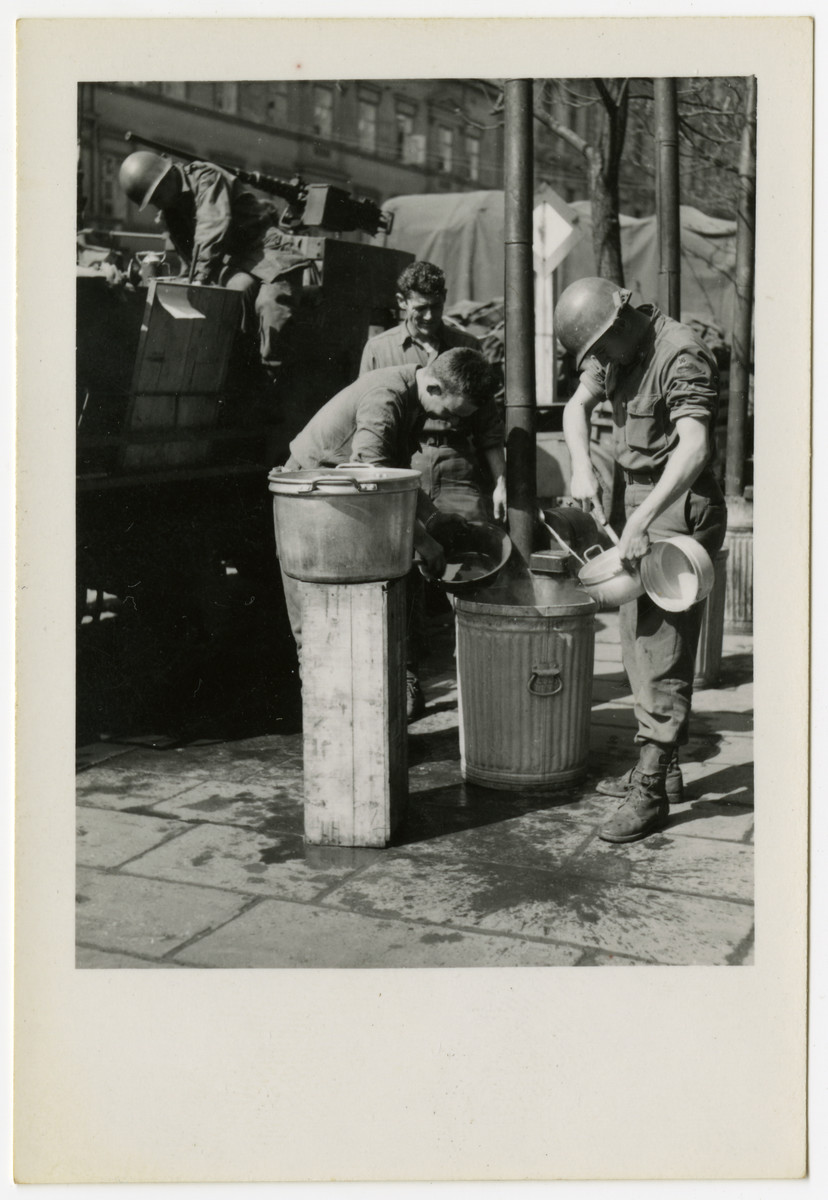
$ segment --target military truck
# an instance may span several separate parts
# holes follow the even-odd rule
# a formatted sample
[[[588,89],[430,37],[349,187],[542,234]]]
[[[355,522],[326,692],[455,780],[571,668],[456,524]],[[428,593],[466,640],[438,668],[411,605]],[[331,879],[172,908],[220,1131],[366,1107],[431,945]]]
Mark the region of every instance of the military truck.
[[[308,220],[293,221],[298,250],[310,260],[290,333],[289,354],[275,387],[263,374],[255,342],[239,334],[240,293],[188,283],[168,242],[161,235],[83,232],[79,237],[77,279],[77,733],[79,746],[105,739],[142,738],[160,746],[198,737],[267,730],[296,713],[295,656],[285,616],[275,553],[266,473],[287,458],[289,441],[323,403],[358,375],[361,350],[367,338],[396,322],[396,277],[414,256],[330,232],[309,222],[347,223],[340,188],[321,195],[316,184],[301,202]]]

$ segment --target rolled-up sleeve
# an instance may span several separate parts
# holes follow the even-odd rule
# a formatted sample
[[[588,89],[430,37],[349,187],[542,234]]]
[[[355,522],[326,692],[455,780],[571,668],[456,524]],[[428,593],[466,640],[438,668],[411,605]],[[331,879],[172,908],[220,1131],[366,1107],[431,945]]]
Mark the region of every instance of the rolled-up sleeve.
[[[351,459],[355,461],[390,467],[408,465],[400,461],[404,456],[402,445],[404,438],[404,416],[402,403],[397,394],[385,388],[376,388],[365,394],[360,401],[356,416],[356,426],[351,445]]]
[[[484,450],[502,447],[505,440],[505,427],[501,408],[494,399],[490,399],[478,408],[471,418],[470,426],[474,442],[478,449]]]
[[[585,359],[582,367],[579,382],[588,391],[591,396],[596,397],[605,395],[606,385],[606,370],[593,355]]]
[[[685,416],[708,419],[715,415],[718,405],[718,373],[714,360],[700,349],[689,347],[681,350],[672,360],[666,368],[663,379],[663,390],[670,419],[673,423]]]

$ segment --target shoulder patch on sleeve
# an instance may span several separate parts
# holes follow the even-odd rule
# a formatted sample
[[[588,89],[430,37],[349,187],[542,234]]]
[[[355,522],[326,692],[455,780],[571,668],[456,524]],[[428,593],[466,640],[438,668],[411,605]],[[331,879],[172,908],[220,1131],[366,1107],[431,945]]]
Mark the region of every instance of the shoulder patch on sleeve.
[[[700,356],[683,350],[672,363],[672,369],[676,378],[681,379],[690,379],[697,378],[701,375],[708,375],[710,371],[709,367]]]

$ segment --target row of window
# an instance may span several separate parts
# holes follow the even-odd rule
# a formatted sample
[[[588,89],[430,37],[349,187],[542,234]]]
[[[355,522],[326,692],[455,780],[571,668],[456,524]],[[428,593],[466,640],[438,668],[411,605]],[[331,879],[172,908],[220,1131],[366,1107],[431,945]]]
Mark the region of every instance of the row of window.
[[[476,131],[466,129],[461,136],[452,126],[438,124],[436,128],[434,158],[436,169],[445,174],[459,173],[472,182],[480,180],[481,151],[480,136]],[[425,166],[427,159],[427,135],[415,133],[416,105],[399,102],[395,114],[393,153],[395,160],[406,165]],[[357,101],[357,120],[354,147],[364,153],[375,154],[380,152],[379,119],[379,96],[361,95]],[[319,139],[330,140],[334,138],[334,92],[331,86],[313,85],[312,131]],[[288,124],[288,83],[269,84],[266,103],[267,122],[284,126]],[[221,82],[213,85],[213,102],[218,111],[233,114],[242,113],[240,86],[237,82]],[[158,85],[161,93],[170,98],[181,100],[189,99],[186,82],[165,82]]]

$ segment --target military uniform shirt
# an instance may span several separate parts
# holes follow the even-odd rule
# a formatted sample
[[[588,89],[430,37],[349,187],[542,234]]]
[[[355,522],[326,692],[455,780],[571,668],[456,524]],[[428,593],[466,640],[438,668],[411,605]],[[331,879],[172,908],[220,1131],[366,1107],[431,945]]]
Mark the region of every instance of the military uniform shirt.
[[[196,256],[192,276],[197,283],[216,283],[224,265],[231,264],[234,271],[244,271],[269,283],[308,264],[309,260],[297,252],[292,236],[277,229],[278,213],[272,206],[249,192],[234,175],[211,163],[196,161],[175,168],[181,175],[182,190],[171,207],[162,211],[174,248],[189,265]]]
[[[290,444],[291,458],[303,469],[354,461],[407,469],[417,448],[425,413],[419,401],[415,364],[382,369],[361,377],[337,394],[320,409]]]
[[[446,350],[462,347],[480,350],[479,340],[453,324],[443,321],[438,339],[437,349],[429,349],[412,335],[405,322],[368,340],[363,351],[359,375],[384,367],[409,363],[425,366]],[[504,419],[495,400],[491,398],[478,407],[470,416],[462,418],[456,427],[449,422],[431,415],[427,416],[424,428],[425,434],[450,431],[471,440],[477,449],[484,450],[503,446],[505,435]]]
[[[635,360],[626,366],[613,363],[604,366],[594,357],[587,358],[582,369],[581,382],[593,396],[606,396],[613,408],[615,459],[627,471],[652,471],[662,467],[678,444],[677,420],[687,415],[706,421],[710,430],[714,427],[718,404],[718,369],[712,352],[690,328],[666,316],[653,305],[643,305],[637,310],[650,316],[650,325]],[[709,437],[711,458],[713,451],[713,436]]]

